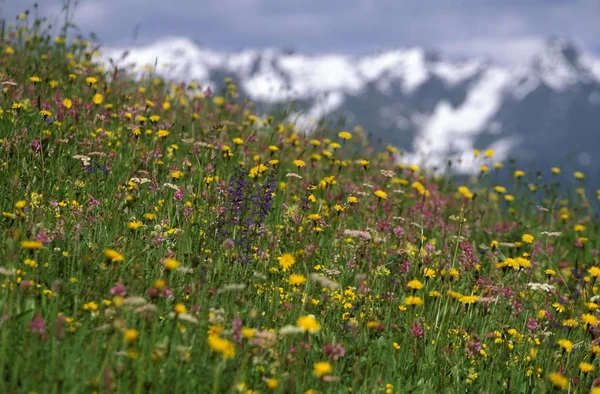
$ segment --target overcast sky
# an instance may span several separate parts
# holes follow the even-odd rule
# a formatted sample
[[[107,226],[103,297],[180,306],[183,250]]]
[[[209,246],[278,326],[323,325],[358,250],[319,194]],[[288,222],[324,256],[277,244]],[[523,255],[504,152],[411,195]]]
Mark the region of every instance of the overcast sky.
[[[121,46],[146,44],[164,36],[187,36],[215,49],[236,50],[247,47],[277,47],[311,53],[338,52],[358,55],[395,47],[418,46],[441,51],[452,56],[488,56],[504,62],[513,63],[525,60],[540,47],[547,38],[556,36],[570,39],[583,49],[600,52],[600,0],[313,0],[80,0],[73,21],[86,33],[95,32],[104,46]],[[18,13],[33,5],[33,0],[0,0],[1,16],[11,19]],[[41,12],[53,22],[58,22],[64,0],[38,0]],[[136,28],[139,36],[134,40]]]

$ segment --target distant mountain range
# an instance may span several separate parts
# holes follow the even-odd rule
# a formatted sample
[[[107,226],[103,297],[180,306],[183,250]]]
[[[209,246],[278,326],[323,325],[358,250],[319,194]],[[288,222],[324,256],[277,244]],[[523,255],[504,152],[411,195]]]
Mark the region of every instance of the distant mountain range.
[[[390,143],[407,151],[409,160],[442,166],[449,158],[462,157],[462,165],[455,167],[458,172],[467,173],[478,167],[471,153],[473,149],[495,149],[497,160],[515,159],[524,168],[548,170],[553,165],[561,166],[568,171],[580,170],[596,177],[600,169],[600,73],[600,57],[579,50],[567,40],[553,39],[526,64],[510,67],[479,58],[458,61],[418,48],[388,50],[361,57],[333,54],[308,55],[273,49],[244,50],[232,53],[216,51],[196,44],[191,39],[170,37],[147,46],[104,49],[103,58],[121,59],[121,64],[156,65],[157,74],[176,80],[196,80],[204,86],[220,87],[225,76],[233,77],[243,94],[258,102],[269,104],[297,101],[307,109],[299,119],[306,128],[322,116],[345,117],[350,124],[359,124],[372,135],[372,144],[381,146]]]

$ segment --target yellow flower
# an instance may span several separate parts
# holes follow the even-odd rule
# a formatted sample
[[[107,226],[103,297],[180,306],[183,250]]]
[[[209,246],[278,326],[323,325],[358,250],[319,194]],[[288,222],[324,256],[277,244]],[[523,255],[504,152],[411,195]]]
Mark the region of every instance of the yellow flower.
[[[434,278],[436,274],[435,270],[430,268],[424,268],[424,276],[427,278]]]
[[[581,315],[581,320],[584,325],[589,325],[594,326],[598,325],[600,321],[599,320],[597,317],[591,314],[586,314],[588,313]]]
[[[104,98],[102,94],[97,93],[97,94],[94,95],[92,101],[93,99],[94,104],[99,105],[103,103]]]
[[[524,176],[525,174],[525,172],[521,170],[516,170],[514,173],[514,177],[516,178],[520,178]]]
[[[314,333],[320,330],[321,326],[320,325],[317,321],[314,316],[310,315],[306,315],[308,316],[302,316],[297,319],[296,324],[298,327],[310,333]]]
[[[313,374],[317,377],[322,377],[332,372],[333,368],[329,362],[318,362],[313,365]]]
[[[346,131],[341,131],[338,133],[338,137],[344,140],[350,140],[352,138],[352,134],[350,132]]]
[[[277,258],[280,265],[283,269],[285,271],[286,271],[294,265],[296,261],[295,257],[291,254],[287,253]]]
[[[407,285],[408,287],[408,288],[417,290],[423,288],[423,284],[418,280],[416,279],[409,281]]]
[[[493,149],[487,149],[485,152],[485,156],[489,158],[494,156],[495,152]]]
[[[495,185],[494,189],[497,193],[502,194],[506,192],[506,188],[502,186],[498,186],[500,185],[496,186]]]
[[[459,298],[459,302],[463,303],[464,304],[472,304],[476,302],[479,297],[475,295],[465,295]]]
[[[136,230],[142,226],[144,224],[140,221],[132,221],[127,224],[128,229],[132,230]]]
[[[404,303],[406,305],[419,305],[423,304],[423,302],[421,298],[417,296],[409,296],[405,298]]]
[[[374,190],[374,195],[380,199],[387,199],[388,196],[387,193],[382,190],[376,190],[375,192]]]
[[[574,173],[574,177],[579,180],[583,180],[585,177],[583,173],[579,171],[578,171]]]
[[[82,304],[82,309],[87,310],[85,311],[95,312],[97,311],[99,307],[98,304],[92,301],[83,305]]]
[[[43,247],[43,243],[39,241],[33,240],[28,240],[26,241],[22,241],[20,244],[21,248],[29,250],[37,250],[42,248]]]
[[[569,340],[565,339],[561,339],[557,341],[557,344],[561,347],[567,352],[571,352],[574,346],[572,342]]]
[[[64,108],[70,109],[72,106],[72,100],[68,98],[64,98],[62,101],[62,104]]]
[[[580,362],[578,366],[581,372],[585,374],[586,374],[594,370],[594,366],[591,364],[587,362]]]
[[[305,166],[305,162],[303,160],[297,159],[298,160],[294,160],[293,163],[296,167],[301,168],[299,167],[303,167]]]
[[[174,310],[176,314],[185,314],[187,311],[187,309],[185,305],[181,303],[178,303],[174,306]]]
[[[279,383],[277,379],[273,378],[268,378],[270,379],[266,379],[266,386],[271,390],[272,390],[276,389],[279,385]]]
[[[169,131],[163,129],[159,129],[161,130],[158,130],[157,135],[160,138],[164,138],[168,136],[170,134]]]
[[[126,329],[124,333],[124,341],[127,343],[131,343],[136,341],[139,337],[139,333],[137,330],[133,329]]]
[[[600,268],[595,266],[593,266],[588,269],[589,274],[593,276],[593,277],[597,277],[600,276]]]
[[[116,251],[112,249],[105,249],[104,251],[104,255],[106,259],[113,263],[118,262],[122,262],[123,260],[123,255]]]
[[[464,197],[468,199],[472,199],[473,198],[473,194],[472,194],[467,186],[461,186],[458,188],[458,192]]]
[[[172,178],[172,179],[177,180],[175,179],[180,179],[184,174],[183,172],[178,170],[179,171],[172,171],[170,174]]]
[[[90,86],[91,86],[97,83],[97,79],[94,77],[87,77],[86,79],[86,83]]]
[[[569,380],[565,377],[559,373],[555,372],[551,372],[548,377],[551,383],[555,386],[561,389],[565,390],[568,388],[569,384]]]
[[[533,242],[534,238],[532,235],[528,234],[524,234],[522,237],[522,241],[526,243],[531,244]]]
[[[296,286],[304,284],[306,282],[306,278],[302,275],[298,274],[291,274],[288,279],[288,283],[293,286]]]
[[[168,271],[172,271],[178,268],[180,264],[179,262],[173,259],[165,259],[163,262],[163,264],[164,268]]]
[[[235,355],[235,347],[232,341],[221,338],[217,335],[209,335],[207,340],[210,347],[213,351],[220,353],[226,359],[232,359]]]
[[[358,201],[357,197],[353,196],[349,196],[347,199],[347,202],[350,204],[354,204],[358,202]]]

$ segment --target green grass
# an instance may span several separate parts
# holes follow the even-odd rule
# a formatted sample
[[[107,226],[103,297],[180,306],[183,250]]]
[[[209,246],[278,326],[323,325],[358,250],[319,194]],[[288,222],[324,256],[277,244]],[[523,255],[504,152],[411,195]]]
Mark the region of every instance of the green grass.
[[[493,151],[479,158],[488,168],[464,186],[399,161],[396,148],[374,153],[356,151],[362,133],[352,131],[348,142],[331,129],[308,135],[283,119],[253,113],[253,104],[240,99],[232,82],[220,96],[206,95],[198,84],[174,85],[149,73],[134,80],[129,70],[116,70],[96,63],[92,43],[49,37],[45,25],[24,15],[14,24],[5,26],[0,44],[0,183],[2,187],[0,233],[0,393],[225,393],[233,392],[320,393],[545,392],[560,388],[576,393],[590,393],[598,368],[597,277],[600,273],[598,223],[593,211],[596,196],[587,196],[593,185],[587,179],[542,184],[531,173],[512,177],[505,191],[493,189],[509,170],[493,163]]]

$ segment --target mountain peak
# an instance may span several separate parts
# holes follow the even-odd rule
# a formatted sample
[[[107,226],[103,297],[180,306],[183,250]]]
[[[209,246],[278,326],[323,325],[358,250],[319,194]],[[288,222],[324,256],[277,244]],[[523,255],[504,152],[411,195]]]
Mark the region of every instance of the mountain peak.
[[[550,53],[557,57],[561,57],[567,61],[570,65],[576,66],[579,58],[580,52],[576,45],[573,42],[561,37],[550,37],[546,42],[544,50],[545,53]]]

